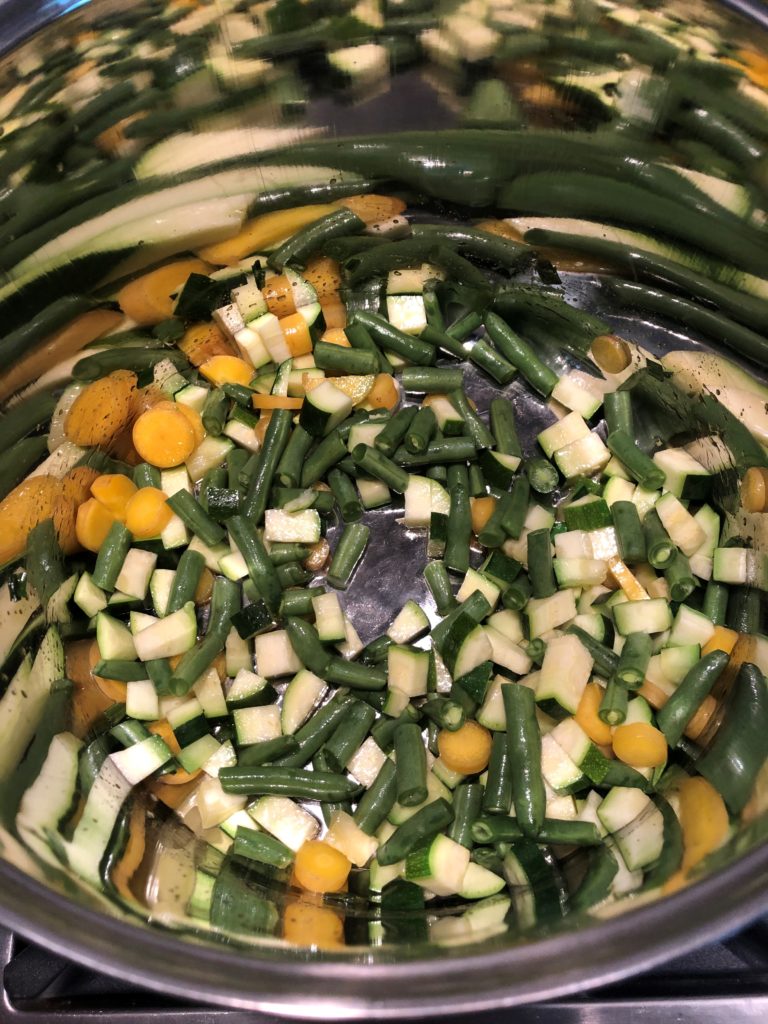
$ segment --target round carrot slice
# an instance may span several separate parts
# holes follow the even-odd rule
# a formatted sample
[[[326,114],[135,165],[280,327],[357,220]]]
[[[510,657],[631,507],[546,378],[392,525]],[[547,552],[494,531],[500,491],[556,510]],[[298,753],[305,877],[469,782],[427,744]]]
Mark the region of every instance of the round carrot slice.
[[[143,413],[135,422],[132,433],[134,446],[142,459],[151,465],[164,469],[178,466],[188,458],[196,447],[194,430],[184,415],[177,410],[174,405],[173,409],[155,407]]]
[[[136,540],[147,540],[158,536],[169,522],[173,514],[166,501],[167,495],[162,491],[153,487],[146,487],[138,490],[128,501],[125,511],[125,524]]]
[[[124,522],[127,503],[138,489],[135,483],[127,476],[123,474],[102,474],[91,484],[91,493],[93,497],[108,509],[116,519]]]
[[[99,551],[116,519],[112,512],[95,498],[90,498],[78,507],[75,526],[76,537],[79,543],[85,549],[95,553]]]

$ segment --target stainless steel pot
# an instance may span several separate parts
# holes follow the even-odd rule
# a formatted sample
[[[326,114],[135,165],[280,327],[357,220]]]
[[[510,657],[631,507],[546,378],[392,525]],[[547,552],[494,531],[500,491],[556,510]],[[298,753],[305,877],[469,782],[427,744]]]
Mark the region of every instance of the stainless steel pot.
[[[768,846],[762,841],[768,826],[762,814],[766,800],[757,803],[754,820],[731,840],[720,857],[721,865],[685,890],[656,901],[622,905],[621,912],[594,919],[520,935],[504,932],[472,945],[352,947],[343,952],[314,952],[267,942],[245,948],[200,934],[185,934],[147,924],[36,862],[7,831],[0,834],[0,921],[25,936],[90,965],[187,998],[319,1019],[445,1015],[550,998],[614,980],[657,964],[736,929],[768,910]],[[15,48],[53,21],[50,38],[111,7],[93,0],[79,13],[62,18],[75,4],[57,11],[11,1],[0,5],[0,40],[12,63],[21,51]],[[388,564],[387,588],[372,578],[364,588],[360,611],[372,633],[404,596],[414,596],[399,570],[399,560],[416,558],[411,547],[399,546]],[[314,113],[336,130],[369,130],[370,109],[385,117],[384,106],[356,109],[320,103]],[[753,44],[768,58],[768,42],[756,25],[768,26],[768,9],[744,0],[736,0],[730,5],[753,20]],[[663,347],[664,332],[632,322],[635,340]],[[414,113],[407,110],[408,84],[390,121],[413,125]],[[713,11],[702,4],[683,7],[681,16],[695,22],[698,13],[710,17]],[[568,285],[589,300],[590,290],[569,279]],[[542,10],[532,4],[529,13],[534,25]],[[616,324],[631,329],[627,316],[616,316]],[[428,128],[446,112],[434,110]],[[527,430],[533,433],[534,412]],[[743,24],[736,29],[745,38]]]

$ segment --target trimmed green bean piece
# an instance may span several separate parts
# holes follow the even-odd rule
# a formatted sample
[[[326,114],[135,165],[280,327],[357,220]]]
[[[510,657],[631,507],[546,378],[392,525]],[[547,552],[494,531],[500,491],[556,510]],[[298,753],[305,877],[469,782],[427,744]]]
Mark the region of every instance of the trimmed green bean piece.
[[[183,655],[170,680],[169,687],[174,695],[181,696],[187,693],[199,678],[210,666],[224,648],[227,635],[231,627],[231,618],[240,608],[240,593],[238,585],[224,577],[217,576],[214,581],[207,635]]]
[[[645,562],[647,553],[646,548],[646,538],[636,505],[629,501],[615,501],[611,506],[611,514],[622,560],[629,565]]]
[[[283,590],[294,586],[302,586],[310,581],[313,575],[312,571],[306,569],[298,562],[293,561],[286,563],[280,564],[275,567],[276,576]]]
[[[285,626],[291,646],[299,659],[308,669],[321,678],[325,678],[331,656],[321,643],[316,630],[311,624],[297,617],[287,617]]]
[[[604,398],[604,413],[608,432],[611,433],[618,430],[626,433],[629,437],[633,437],[635,432],[633,419],[631,395],[629,391],[614,391],[606,394]]]
[[[238,750],[237,760],[240,767],[257,767],[270,763],[283,756],[294,753],[298,750],[299,745],[295,737],[291,735],[286,735],[248,745]]]
[[[345,523],[357,522],[362,517],[363,511],[357,490],[347,474],[335,467],[328,475],[328,482],[340,511],[341,517]]]
[[[272,507],[282,508],[290,502],[305,495],[306,488],[289,488],[279,487],[273,489],[270,501]],[[313,501],[308,507],[314,508],[322,514],[328,514],[332,512],[334,507],[334,498],[330,492],[313,489]]]
[[[224,527],[211,518],[208,514],[189,492],[182,489],[166,499],[166,504],[174,511],[190,530],[206,544],[210,546],[215,546],[223,540],[226,532]]]
[[[725,625],[729,595],[729,589],[727,585],[711,580],[706,585],[702,608],[702,612],[716,625]]]
[[[468,358],[468,352],[460,342],[452,337],[448,332],[439,329],[432,325],[428,324],[426,328],[422,331],[420,337],[425,341],[432,345],[436,348],[440,348],[462,361]]]
[[[391,373],[393,369],[390,362],[374,341],[366,328],[360,323],[351,323],[345,329],[345,334],[353,349],[364,351],[374,354],[378,361],[378,372]]]
[[[503,386],[509,383],[516,375],[517,371],[515,367],[484,340],[479,338],[474,343],[469,351],[468,356],[471,362],[475,364],[497,383]]]
[[[628,635],[619,656],[615,674],[617,678],[627,689],[636,690],[642,686],[650,659],[653,645],[649,634],[638,632]]]
[[[643,527],[645,538],[648,563],[654,568],[664,570],[674,561],[677,549],[674,543],[670,538],[655,509],[649,509],[646,514],[643,521]]]
[[[316,366],[322,369],[345,374],[360,375],[378,373],[380,368],[379,359],[375,353],[359,349],[345,347],[321,341],[316,341],[313,351]]]
[[[497,498],[496,505],[492,514],[478,535],[478,540],[487,548],[499,548],[507,538],[507,534],[503,527],[503,522],[512,504],[512,492],[505,492]]]
[[[525,474],[533,490],[541,494],[551,494],[556,488],[559,481],[559,473],[555,466],[544,457],[536,456],[526,460],[523,466]]]
[[[334,429],[318,445],[305,461],[301,478],[301,488],[307,488],[321,480],[329,470],[348,455],[348,449],[339,431]]]
[[[384,634],[371,641],[363,650],[360,654],[360,660],[368,664],[377,664],[387,659],[388,650],[392,643],[391,639],[388,635]]]
[[[112,525],[98,553],[92,576],[93,582],[104,590],[113,591],[127,554],[131,545],[131,534],[123,524],[116,520]]]
[[[728,663],[731,656],[724,651],[716,650],[706,655],[690,669],[680,684],[669,697],[666,703],[657,713],[657,723],[671,748],[675,747],[680,741],[689,722],[713,687]]]
[[[311,553],[311,548],[309,545],[292,542],[279,542],[271,544],[268,552],[268,556],[273,565],[277,567],[294,562],[300,562],[308,558]]]
[[[180,557],[169,595],[166,611],[166,616],[180,609],[188,602],[193,600],[205,563],[203,555],[197,551],[186,549]]]
[[[625,466],[630,475],[644,488],[648,490],[656,490],[661,488],[665,481],[665,472],[652,461],[637,445],[632,435],[620,429],[608,433],[606,441],[607,445],[610,450]]]
[[[445,615],[458,605],[453,594],[451,582],[445,564],[442,560],[435,560],[428,563],[424,570],[424,576],[435,603],[438,612],[441,616]]]
[[[207,394],[201,416],[203,424],[207,433],[212,436],[220,436],[227,421],[229,408],[229,401],[225,392],[215,387]]]
[[[580,627],[573,624],[566,628],[567,633],[577,636],[582,644],[593,658],[594,664],[593,669],[596,674],[608,680],[618,668],[619,656]]]
[[[93,674],[105,678],[126,682],[147,679],[147,671],[142,662],[113,659],[99,660],[93,668]]]
[[[387,757],[373,783],[361,796],[353,815],[356,824],[368,835],[373,835],[384,821],[394,805],[397,797],[397,784],[395,763]]]
[[[430,442],[437,432],[437,419],[431,407],[425,406],[418,410],[407,431],[404,442],[407,451],[413,454],[420,454],[427,450]]]
[[[327,575],[327,582],[336,589],[346,589],[354,571],[364,554],[370,535],[370,528],[362,523],[350,523],[345,526],[334,553]]]
[[[159,469],[146,463],[139,463],[133,470],[133,481],[139,489],[146,487],[152,487],[160,489],[161,480]]]
[[[252,404],[253,392],[252,388],[238,384],[226,383],[221,386],[221,390],[238,405],[252,413],[253,408]]]
[[[606,725],[615,726],[622,725],[626,717],[628,702],[628,687],[615,675],[608,680],[598,711],[598,716]]]
[[[393,457],[393,461],[401,467],[415,467],[463,462],[476,458],[476,446],[470,437],[445,437],[433,441],[423,453],[416,454],[408,452],[404,447],[398,448]]]
[[[534,598],[544,598],[552,596],[557,590],[553,567],[551,536],[551,531],[547,528],[531,531],[527,536],[528,548],[528,570]]]
[[[242,479],[246,466],[249,462],[251,457],[246,449],[236,448],[229,452],[226,458],[227,472],[227,488],[233,490],[243,490]]]
[[[335,773],[273,766],[244,768],[236,767],[221,768],[219,776],[220,783],[225,792],[253,795],[280,795],[299,799],[318,800],[345,800],[353,798],[362,788],[345,775]]]
[[[267,261],[270,267],[280,272],[287,263],[302,263],[303,259],[315,252],[323,251],[323,246],[329,239],[345,235],[362,233],[365,229],[365,222],[347,208],[341,208],[321,218],[295,233],[285,242],[270,254]]]
[[[508,753],[511,773],[513,802],[517,821],[524,834],[532,838],[538,834],[545,820],[546,795],[541,768],[541,736],[536,713],[535,691],[516,683],[510,682],[501,686],[506,717]]]
[[[395,729],[394,742],[397,788],[397,799],[400,804],[407,807],[417,806],[426,800],[428,793],[426,783],[427,773],[426,752],[420,726],[415,723],[402,723]]]
[[[242,502],[242,516],[256,524],[260,522],[266,509],[270,490],[276,469],[289,438],[292,427],[292,410],[278,409],[273,411],[265,435],[256,469],[249,483]]]
[[[244,826],[238,826],[232,849],[233,856],[266,864],[279,868],[288,868],[294,860],[294,852],[273,836]]]
[[[452,338],[459,342],[464,342],[476,329],[482,325],[483,319],[481,314],[476,311],[470,311],[462,316],[446,329],[446,333]]]
[[[431,632],[433,643],[436,649],[440,649],[447,633],[457,618],[462,614],[468,616],[478,624],[491,613],[491,607],[487,599],[479,590],[471,593],[467,599],[446,615],[444,619],[433,628]]]
[[[437,393],[441,394],[461,388],[463,383],[463,373],[460,368],[407,366],[400,371],[400,381],[405,390],[409,392],[430,393]]]
[[[387,423],[384,428],[377,436],[374,441],[374,447],[384,455],[390,457],[394,454],[407,432],[411,422],[416,414],[416,409],[412,407],[406,407],[399,410]]]
[[[527,575],[520,575],[502,592],[502,602],[505,608],[512,610],[518,611],[524,608],[528,601],[532,593],[532,588],[530,580]]]
[[[482,809],[489,814],[508,815],[512,804],[512,785],[511,766],[506,732],[493,732],[491,750],[482,802]]]
[[[465,783],[458,786],[454,792],[453,808],[454,812],[454,820],[448,833],[449,838],[470,850],[474,845],[471,830],[473,823],[480,815],[482,807],[483,793],[483,786],[478,783]]]
[[[299,767],[307,764],[332,734],[337,726],[345,717],[354,699],[345,693],[339,692],[332,699],[313,714],[310,718],[293,736],[298,744],[298,750],[275,759],[274,764],[283,767]]]
[[[499,453],[512,455],[522,458],[522,451],[518,436],[515,416],[512,404],[506,399],[502,397],[496,397],[491,401],[489,409],[491,431],[495,440],[495,448]]]
[[[329,739],[325,743],[322,751],[327,759],[330,771],[342,772],[345,770],[350,759],[358,749],[367,736],[375,718],[375,710],[365,703],[358,701],[350,706],[344,720],[338,725]]]
[[[445,327],[444,318],[440,304],[436,294],[433,289],[424,289],[423,297],[428,325],[429,324],[438,330],[443,331]]]
[[[293,430],[277,466],[276,475],[281,485],[288,487],[296,487],[301,483],[305,461],[314,441],[311,435],[300,425],[296,425]]]
[[[521,374],[531,386],[535,390],[545,398],[549,396],[557,383],[558,377],[546,364],[541,361],[527,342],[520,338],[498,314],[491,312],[485,314],[485,325],[488,336],[501,353]]]
[[[251,521],[241,515],[233,517],[229,520],[229,530],[233,541],[244,558],[250,577],[270,612],[277,613],[279,609],[283,590],[276,568],[270,560],[263,543]]]
[[[382,866],[397,863],[418,847],[424,845],[450,825],[454,816],[450,803],[441,798],[421,808],[410,818],[400,825],[390,838],[377,849],[377,861]]]
[[[298,588],[284,591],[281,599],[280,612],[280,617],[294,616],[314,618],[313,598],[317,597],[326,592],[325,588],[321,586],[306,588]]]
[[[426,701],[419,709],[421,713],[434,722],[442,729],[449,731],[457,731],[464,724],[466,717],[464,708],[457,700],[440,696],[436,696]]]
[[[463,390],[459,389],[448,393],[448,398],[465,421],[465,430],[477,448],[493,448],[494,440],[493,436],[488,428],[472,409]]]
[[[690,596],[697,586],[696,580],[691,572],[689,560],[679,548],[675,553],[675,557],[663,572],[668,585],[671,600],[675,602],[683,602]]]
[[[536,842],[547,845],[554,844],[581,846],[600,846],[603,841],[596,826],[591,822],[562,819],[545,819],[535,837]],[[476,842],[485,844],[518,840],[526,836],[515,817],[496,816],[494,817],[483,817],[475,821],[472,827],[472,836]]]
[[[422,365],[431,365],[435,359],[435,348],[425,341],[407,334],[394,327],[386,320],[378,314],[365,312],[358,310],[354,315],[352,322],[362,324],[369,332],[377,343],[383,348],[391,351],[415,364]]]
[[[384,671],[376,667],[357,662],[349,661],[339,656],[331,656],[326,672],[326,678],[331,682],[354,689],[367,690],[383,690],[387,684],[387,676]]]
[[[450,492],[450,507],[448,519],[448,533],[443,561],[447,569],[453,572],[462,574],[466,573],[469,567],[470,541],[472,532],[470,507],[468,494],[463,486],[459,485],[452,488]]]
[[[487,489],[485,479],[482,468],[475,463],[469,465],[468,474],[468,486],[471,497],[483,497],[487,495]]]
[[[393,490],[402,494],[408,488],[409,474],[377,448],[362,443],[355,446],[352,455],[354,461],[366,474],[384,482]]]

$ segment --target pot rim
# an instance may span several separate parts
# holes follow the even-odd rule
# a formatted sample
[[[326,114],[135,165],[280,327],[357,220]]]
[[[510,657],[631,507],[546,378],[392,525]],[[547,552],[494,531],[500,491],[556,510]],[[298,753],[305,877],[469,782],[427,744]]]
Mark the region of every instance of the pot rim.
[[[733,932],[768,910],[768,844],[763,844],[724,868],[681,891],[580,929],[572,929],[497,951],[433,947],[419,960],[376,962],[342,958],[308,961],[304,950],[241,948],[189,943],[173,933],[99,913],[47,888],[7,862],[0,862],[0,903],[3,924],[30,939],[97,970],[114,970],[129,981],[190,1000],[308,1019],[390,1019],[413,1013],[422,1017],[480,1011],[546,1000],[617,981]]]

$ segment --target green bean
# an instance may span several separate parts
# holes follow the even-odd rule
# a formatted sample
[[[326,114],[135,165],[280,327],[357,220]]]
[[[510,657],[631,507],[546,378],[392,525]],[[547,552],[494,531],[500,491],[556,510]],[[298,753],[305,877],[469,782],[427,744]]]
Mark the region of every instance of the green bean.
[[[0,468],[0,500],[4,497],[25,478],[32,468],[39,463],[43,455],[48,454],[47,435],[22,438],[9,448],[6,442],[6,455]]]
[[[174,511],[190,530],[206,544],[212,546],[219,544],[225,536],[225,530],[221,525],[211,518],[208,514],[189,492],[182,489],[166,499],[167,505]]]
[[[228,416],[229,402],[225,393],[218,388],[214,388],[207,394],[202,412],[202,422],[208,435],[217,436],[221,435]]]
[[[336,728],[331,736],[324,745],[323,750],[328,760],[330,770],[340,772],[345,770],[350,760],[367,736],[371,726],[375,719],[375,712],[373,708],[364,703],[358,701],[351,704],[344,719]]]
[[[291,646],[302,664],[319,677],[324,678],[330,661],[330,655],[320,642],[316,629],[310,624],[296,617],[288,617],[285,622],[285,626]]]
[[[626,717],[628,702],[628,686],[620,680],[617,675],[613,675],[608,681],[599,706],[598,716],[606,725],[615,726],[622,725]]]
[[[374,341],[366,328],[360,323],[351,323],[345,329],[345,334],[353,349],[367,352],[376,356],[379,372],[392,373],[392,366],[390,362]]]
[[[178,696],[186,694],[200,677],[210,666],[224,648],[226,637],[231,627],[231,617],[238,610],[240,602],[239,587],[233,582],[219,575],[214,581],[207,635],[182,656],[173,673],[169,685],[172,694]]]
[[[348,208],[340,208],[299,230],[268,256],[268,265],[280,272],[287,263],[301,263],[304,258],[317,251],[322,251],[326,242],[333,237],[363,232],[366,224]]]
[[[249,575],[269,610],[275,614],[279,609],[282,593],[282,587],[275,567],[270,560],[263,543],[252,523],[244,516],[240,515],[231,518],[228,525],[232,539],[245,560]]]
[[[487,548],[498,548],[505,540],[507,535],[503,527],[503,521],[513,502],[512,492],[505,492],[497,499],[495,507],[490,517],[478,534],[478,540]]]
[[[290,410],[278,409],[273,411],[265,435],[256,469],[249,483],[243,498],[241,515],[256,525],[260,522],[266,509],[271,485],[276,469],[289,438],[292,426],[292,414]]]
[[[753,791],[756,779],[768,755],[768,688],[763,673],[755,664],[743,663],[732,688],[724,719],[708,750],[696,762],[696,768],[722,795],[731,814],[738,814],[743,810]]]
[[[349,452],[338,430],[333,430],[324,438],[309,456],[304,463],[301,479],[301,487],[306,488],[312,485],[322,478],[330,469],[341,461]]]
[[[631,437],[635,434],[630,391],[620,391],[608,392],[604,397],[604,412],[607,429],[609,433],[619,430]]]
[[[454,820],[448,833],[450,839],[471,850],[474,843],[472,836],[471,829],[474,822],[480,815],[483,797],[483,787],[478,783],[465,783],[458,786],[455,791],[453,804]]]
[[[353,815],[355,821],[362,831],[369,835],[373,835],[389,814],[397,798],[397,785],[395,764],[388,757],[384,762],[374,782],[361,796]]]
[[[294,852],[280,841],[271,835],[243,826],[238,826],[232,849],[233,856],[266,864],[279,868],[288,868],[294,860]]]
[[[657,713],[657,723],[664,735],[670,748],[674,748],[680,741],[688,724],[719,678],[729,661],[729,656],[725,651],[715,650],[706,655],[692,667],[661,709]]]
[[[418,410],[409,427],[405,439],[405,447],[411,454],[421,454],[426,450],[437,431],[437,419],[431,407],[425,406]]]
[[[445,615],[455,607],[457,603],[453,594],[450,579],[445,564],[442,560],[436,560],[428,563],[424,570],[424,578],[435,602],[437,610],[440,615]]]
[[[104,590],[113,591],[127,554],[131,545],[131,534],[122,523],[117,521],[112,524],[106,537],[99,550],[92,576],[93,582]]]
[[[72,378],[77,381],[91,381],[109,374],[118,369],[125,369],[140,373],[151,369],[158,363],[164,360],[170,360],[178,370],[188,369],[189,362],[181,351],[166,348],[150,349],[127,346],[104,350],[79,360],[72,369]]]
[[[557,487],[559,480],[559,475],[555,466],[543,457],[534,456],[525,461],[523,468],[532,489],[541,494],[550,494]]]
[[[717,312],[663,291],[635,283],[615,280],[606,281],[601,285],[609,296],[621,305],[654,312],[683,324],[688,329],[703,333],[759,364],[764,365],[768,355],[768,342],[759,334]]]
[[[310,434],[299,425],[295,425],[276,468],[276,477],[284,487],[296,487],[300,484],[306,459],[314,440]]]
[[[677,548],[668,535],[655,509],[650,509],[646,514],[643,521],[643,526],[645,537],[648,562],[655,569],[666,569],[673,561],[677,552]]]
[[[394,733],[398,725],[404,722],[417,721],[419,717],[418,712],[409,704],[397,718],[383,716],[376,721],[371,729],[371,735],[379,747],[386,753],[392,752],[394,745]]]
[[[463,390],[457,389],[448,394],[449,399],[464,420],[466,431],[477,448],[493,448],[494,440],[493,435],[472,409]]]
[[[729,589],[726,585],[709,580],[705,589],[702,611],[715,625],[725,625],[729,594]]]
[[[295,737],[291,735],[286,735],[248,745],[238,750],[237,760],[240,767],[257,767],[274,761],[278,758],[286,755],[295,753],[298,749],[299,745]]]
[[[451,824],[454,815],[450,804],[441,798],[417,810],[415,814],[398,827],[391,837],[378,847],[377,860],[382,867],[402,861],[412,851],[425,844]]]
[[[468,358],[497,383],[503,386],[507,384],[516,376],[517,370],[504,356],[500,354],[483,339],[477,339],[469,350]]]
[[[461,368],[431,367],[407,366],[400,373],[400,381],[406,391],[413,392],[442,394],[462,387],[463,381],[463,374]]]
[[[468,437],[447,437],[434,440],[423,453],[416,454],[408,452],[404,447],[398,448],[393,457],[393,461],[401,467],[415,467],[458,462],[462,463],[476,457],[476,448],[474,442]]]
[[[531,262],[531,253],[525,245],[493,233],[469,226],[453,224],[437,224],[415,223],[412,230],[415,238],[427,237],[442,238],[478,259],[514,271],[521,269]]]
[[[506,732],[494,732],[492,737],[490,758],[487,771],[487,776],[482,801],[482,809],[489,814],[508,815],[512,804],[512,766],[509,756],[509,748]]]
[[[380,245],[368,247],[363,251],[353,254],[345,262],[345,270],[352,286],[375,276],[382,277],[394,271],[398,271],[425,262],[437,262],[437,245],[434,240],[410,237],[393,241],[386,241]]]
[[[726,622],[728,627],[740,633],[749,634],[757,634],[760,630],[761,606],[760,591],[750,586],[731,587],[729,597]]]
[[[471,497],[484,497],[488,494],[484,474],[482,468],[473,462],[468,469],[468,487]]]
[[[325,677],[331,682],[354,689],[367,690],[383,690],[387,684],[387,676],[384,671],[376,667],[357,662],[349,661],[339,656],[331,656]]]
[[[593,637],[579,626],[573,625],[567,627],[566,632],[576,636],[592,657],[594,664],[593,669],[595,673],[605,679],[610,679],[618,667],[619,657],[612,651]]]
[[[545,819],[535,837],[536,842],[548,845],[598,846],[603,842],[597,828],[592,822],[563,819]],[[526,837],[520,824],[515,818],[509,817],[480,817],[472,826],[472,836],[476,842],[484,844],[517,840]]]
[[[462,705],[453,699],[435,696],[420,706],[420,712],[443,729],[450,731],[456,731],[465,723],[465,711]]]
[[[368,664],[377,664],[387,659],[388,654],[388,650],[392,643],[391,637],[386,634],[383,634],[371,641],[363,650],[360,655],[360,660]]]
[[[390,458],[404,438],[413,419],[416,414],[416,409],[412,407],[407,407],[399,410],[387,423],[384,428],[377,436],[374,441],[374,447],[384,455]]]
[[[205,559],[201,553],[187,548],[181,555],[170,591],[165,614],[168,615],[180,609],[188,602],[193,600],[202,572],[205,566]]]
[[[615,786],[641,789],[644,792],[648,792],[650,788],[649,784],[644,775],[635,769],[616,760],[608,760],[601,771],[602,777],[599,785],[604,788],[610,788]]]
[[[515,416],[513,407],[509,401],[501,397],[496,397],[490,402],[490,418],[491,430],[495,440],[495,448],[499,453],[512,455],[522,458],[522,452],[518,437]]]
[[[355,446],[352,455],[354,461],[366,474],[384,482],[393,490],[399,493],[404,493],[408,486],[409,474],[389,458],[376,448],[361,443]]]
[[[268,553],[269,560],[277,567],[294,562],[301,562],[310,556],[312,548],[308,545],[294,542],[275,542],[270,545]]]
[[[630,565],[645,562],[646,558],[646,540],[642,525],[636,505],[629,501],[614,501],[611,507],[611,514],[622,560]]]
[[[502,602],[505,608],[512,610],[518,611],[524,608],[528,601],[532,593],[532,587],[528,575],[521,575],[506,588],[502,594]]]
[[[361,523],[350,523],[345,526],[336,548],[330,565],[327,574],[328,583],[336,589],[346,589],[357,565],[362,558],[370,536],[370,528]]]
[[[93,674],[104,678],[113,679],[124,682],[143,680],[147,678],[147,671],[142,662],[113,659],[102,659],[97,662],[93,669]]]
[[[313,598],[325,593],[325,588],[320,586],[303,589],[293,589],[284,591],[281,599],[280,612],[281,617],[293,616],[314,618],[314,609],[312,603]]]
[[[377,354],[361,349],[349,348],[317,340],[313,350],[316,366],[322,369],[345,374],[360,375],[378,373],[380,368]]]
[[[551,596],[558,590],[554,575],[552,555],[551,534],[549,529],[545,528],[533,531],[527,536],[529,574],[534,598],[545,598]]]
[[[224,791],[232,794],[265,795],[280,795],[299,799],[320,800],[344,800],[353,798],[361,789],[359,785],[341,774],[275,766],[242,768],[238,766],[222,768],[219,775],[219,780]]]
[[[438,348],[441,348],[458,359],[465,360],[469,354],[462,344],[456,340],[447,332],[438,328],[434,325],[428,324],[426,328],[420,334],[421,339]]]
[[[278,487],[273,489],[270,500],[273,507],[281,508],[295,499],[304,495],[307,489]],[[334,496],[329,492],[317,490],[313,490],[313,498],[310,506],[322,514],[328,514],[332,512],[334,507]]]
[[[617,873],[619,866],[615,856],[608,846],[602,845],[590,851],[590,857],[587,870],[578,888],[569,897],[569,911],[576,914],[585,912],[595,905],[603,901],[610,893],[611,884]]]
[[[696,105],[693,109],[679,110],[675,113],[674,118],[677,124],[740,165],[747,166],[760,159],[764,154],[764,149],[747,133],[743,131],[727,117],[716,111]]]
[[[646,872],[643,885],[639,891],[644,892],[659,888],[681,867],[683,853],[683,835],[681,826],[677,815],[668,802],[661,794],[657,793],[651,797],[662,815],[664,824],[663,841],[661,853],[657,861]]]
[[[445,567],[453,572],[462,574],[466,573],[469,567],[469,548],[472,530],[470,505],[467,491],[460,485],[452,488],[450,492],[450,508],[448,520],[448,533],[444,558]]]
[[[670,600],[677,602],[684,602],[696,588],[697,584],[690,568],[689,560],[682,551],[677,550],[674,559],[664,571],[664,575],[669,588]]]
[[[241,478],[250,457],[248,451],[241,448],[235,448],[228,453],[226,458],[227,472],[227,483],[228,489],[235,490],[243,490]]]
[[[333,469],[328,475],[328,482],[340,511],[342,519],[345,523],[356,522],[362,517],[363,509],[357,491],[349,477],[339,469]]]
[[[506,717],[507,729],[508,756],[511,774],[513,800],[517,821],[524,834],[532,838],[536,836],[544,823],[546,802],[546,796],[541,767],[541,737],[537,717],[534,691],[517,683],[507,683],[501,686]]]
[[[428,343],[405,333],[394,327],[379,314],[356,311],[352,322],[362,324],[369,332],[377,343],[387,350],[391,351],[413,363],[421,365],[431,365],[435,358],[435,349]]]
[[[446,329],[446,334],[457,342],[464,342],[476,329],[482,325],[483,319],[481,314],[476,311],[470,311],[462,316]]]
[[[417,806],[426,800],[428,794],[426,782],[427,775],[426,752],[420,728],[416,723],[402,723],[396,729],[394,735],[395,763],[396,767],[397,799],[401,805],[409,807]]]
[[[436,294],[432,289],[424,289],[423,297],[427,322],[437,330],[444,331],[445,325],[442,310]]]
[[[648,634],[638,632],[627,635],[619,657],[615,673],[618,680],[628,689],[635,690],[642,686],[652,652],[652,640]]]
[[[544,397],[548,397],[556,384],[558,377],[549,367],[538,358],[532,348],[516,334],[501,317],[491,311],[485,315],[485,327],[491,340],[509,362],[516,367],[533,388]]]
[[[298,745],[298,750],[286,754],[275,759],[274,765],[284,767],[299,767],[307,764],[332,734],[337,726],[347,715],[353,700],[347,693],[339,692],[330,701],[313,714],[307,722],[293,735]],[[301,620],[288,620],[296,622]]]
[[[133,470],[133,480],[138,489],[149,487],[160,489],[161,485],[161,479],[159,471],[157,468],[146,463],[139,463]]]
[[[467,616],[477,623],[481,621],[491,613],[491,607],[488,601],[480,591],[473,591],[463,603],[455,608],[439,623],[432,629],[431,634],[434,647],[440,650],[447,634],[452,625],[460,615]]]
[[[665,482],[665,474],[637,445],[633,437],[620,428],[607,435],[606,443],[611,452],[619,458],[631,476],[644,488],[650,490],[660,489]]]

